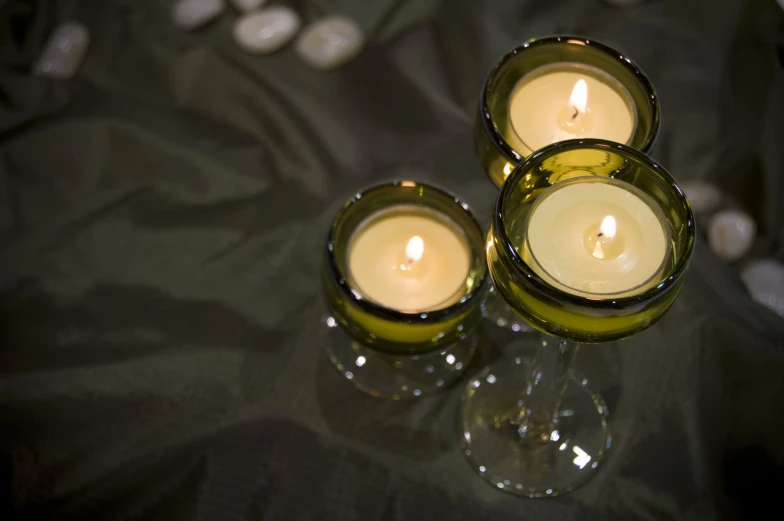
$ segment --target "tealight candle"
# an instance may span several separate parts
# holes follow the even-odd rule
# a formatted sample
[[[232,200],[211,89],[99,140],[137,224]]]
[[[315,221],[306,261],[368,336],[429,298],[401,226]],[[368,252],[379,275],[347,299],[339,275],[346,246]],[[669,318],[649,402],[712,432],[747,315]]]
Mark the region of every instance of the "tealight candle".
[[[516,165],[547,145],[573,139],[598,138],[630,146],[645,153],[650,151],[655,141],[660,121],[658,100],[653,86],[643,71],[627,56],[617,50],[595,41],[575,36],[555,36],[530,40],[505,54],[490,71],[480,95],[478,115],[475,126],[475,142],[482,166],[493,182],[500,187]]]
[[[349,244],[348,255],[349,274],[353,284],[363,297],[385,307],[405,312],[415,313],[445,308],[458,301],[466,294],[466,283],[471,265],[471,255],[467,237],[448,217],[434,210],[410,205],[397,205],[372,215],[359,225]]]
[[[473,467],[496,489],[529,497],[553,497],[581,487],[597,470],[613,441],[609,430],[607,405],[585,377],[573,381],[573,364],[583,350],[580,344],[610,342],[630,337],[656,323],[675,303],[695,244],[694,216],[684,193],[667,171],[639,150],[619,143],[596,139],[577,139],[552,144],[540,150],[516,168],[505,181],[496,202],[486,249],[487,264],[497,291],[512,309],[543,333],[529,364],[502,360],[484,368],[468,381],[462,396],[459,422],[461,447]],[[599,162],[590,156],[601,151],[607,160]],[[563,416],[569,416],[570,423],[564,427]]]
[[[540,67],[520,79],[510,95],[508,127],[505,138],[524,157],[549,144],[569,139],[582,138],[600,138],[627,144],[634,132],[636,117],[631,96],[621,83],[609,75],[593,67],[572,63],[561,63]]]
[[[465,202],[445,191],[413,180],[402,180],[374,186],[357,193],[341,207],[332,223],[327,237],[322,275],[325,301],[329,315],[325,322],[328,327],[326,347],[330,360],[343,376],[363,391],[377,397],[416,398],[442,390],[459,378],[476,351],[477,337],[474,333],[482,318],[481,303],[488,284],[487,267],[483,253],[484,232]]]
[[[603,177],[583,177],[555,184],[539,196],[529,215],[523,257],[526,263],[549,284],[568,293],[595,298],[613,298],[638,294],[658,283],[657,275],[661,274],[670,255],[670,239],[664,214],[652,200],[631,184]]]

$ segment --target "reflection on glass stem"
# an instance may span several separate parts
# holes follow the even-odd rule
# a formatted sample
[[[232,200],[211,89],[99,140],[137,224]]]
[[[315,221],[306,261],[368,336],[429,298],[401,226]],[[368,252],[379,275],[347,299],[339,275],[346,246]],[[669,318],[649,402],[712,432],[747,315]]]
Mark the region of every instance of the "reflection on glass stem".
[[[512,422],[516,427],[522,443],[536,445],[558,440],[558,409],[570,375],[570,368],[579,344],[565,340],[556,340],[559,346],[548,346],[548,340],[544,340],[537,350],[527,388],[521,400],[524,405]]]

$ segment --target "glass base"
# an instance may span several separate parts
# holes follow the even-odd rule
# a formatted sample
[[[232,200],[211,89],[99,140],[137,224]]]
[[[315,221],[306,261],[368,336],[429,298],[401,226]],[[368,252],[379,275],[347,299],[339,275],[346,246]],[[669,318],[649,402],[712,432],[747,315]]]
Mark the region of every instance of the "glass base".
[[[526,359],[516,358],[487,367],[468,383],[463,393],[459,424],[461,444],[470,464],[478,474],[495,487],[510,493],[528,497],[552,497],[569,492],[582,485],[594,475],[612,442],[607,421],[607,408],[601,397],[587,387],[588,381],[570,376],[556,415],[556,427],[545,440],[524,441],[518,432],[519,412],[525,408],[524,397],[529,386],[528,377],[531,373]]]
[[[404,398],[417,398],[442,391],[457,380],[466,369],[476,352],[477,340],[476,332],[457,342],[428,353],[396,355],[381,351],[353,339],[340,328],[331,317],[327,317],[324,322],[328,328],[326,350],[330,360],[340,373],[360,390],[372,396],[396,400]]]
[[[516,313],[512,309],[495,289],[492,284],[490,288],[481,304],[483,316],[497,326],[517,332],[534,332],[535,330]]]

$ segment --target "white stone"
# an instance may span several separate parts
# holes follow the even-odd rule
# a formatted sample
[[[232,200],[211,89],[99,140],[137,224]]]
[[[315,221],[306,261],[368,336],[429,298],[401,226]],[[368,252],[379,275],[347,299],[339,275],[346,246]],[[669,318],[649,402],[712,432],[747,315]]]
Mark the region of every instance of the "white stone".
[[[250,53],[267,54],[276,51],[291,41],[300,26],[300,20],[296,12],[286,6],[274,6],[261,11],[245,14],[236,20],[233,27],[233,33],[235,41],[240,48]]]
[[[306,28],[299,37],[296,46],[296,50],[305,61],[313,67],[322,70],[332,69],[349,61],[360,52],[364,42],[362,31],[358,24],[351,19],[344,16],[334,15],[318,20]]]
[[[759,303],[768,307],[784,318],[784,265],[773,260],[766,259],[752,262],[747,265],[741,272],[741,277],[753,299]]]
[[[245,12],[259,9],[261,7],[266,4],[267,0],[230,0],[233,6],[240,11]]]
[[[76,22],[69,22],[56,27],[46,44],[41,54],[32,69],[35,75],[61,79],[67,79],[73,77],[83,62],[89,43],[89,32],[83,24]]]
[[[177,0],[172,8],[172,19],[175,25],[181,29],[190,30],[196,29],[205,25],[209,22],[216,18],[225,10],[226,6],[225,0]]]
[[[702,214],[709,213],[717,210],[723,199],[721,191],[712,183],[705,181],[698,180],[680,183],[695,213]]]
[[[711,249],[718,255],[727,260],[737,260],[744,256],[751,248],[756,237],[756,225],[753,219],[746,213],[736,210],[723,210],[718,212],[711,218],[708,229],[708,238]]]

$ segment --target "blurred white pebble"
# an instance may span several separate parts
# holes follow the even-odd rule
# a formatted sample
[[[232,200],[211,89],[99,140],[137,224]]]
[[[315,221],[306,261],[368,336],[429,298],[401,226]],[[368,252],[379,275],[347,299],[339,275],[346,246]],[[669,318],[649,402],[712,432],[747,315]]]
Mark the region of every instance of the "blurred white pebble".
[[[766,306],[771,309],[779,315],[784,317],[784,265],[773,260],[767,259],[750,262],[741,272],[741,277],[753,299],[759,303]]]
[[[305,61],[313,67],[322,70],[332,69],[349,61],[359,53],[364,43],[364,38],[361,29],[357,23],[351,19],[344,16],[336,15],[323,18],[313,23],[302,32],[296,44],[296,50]]]
[[[685,193],[695,213],[709,213],[717,209],[721,203],[723,198],[721,191],[713,183],[698,180],[698,181],[681,182],[681,186]]]
[[[259,9],[262,5],[266,4],[267,0],[230,0],[233,6],[237,9],[244,12],[251,11],[257,9]]]
[[[711,249],[718,255],[727,260],[737,260],[744,256],[751,248],[756,237],[756,225],[753,219],[746,213],[736,210],[723,210],[718,212],[711,218],[708,229],[708,238]]]
[[[203,26],[220,15],[225,10],[226,6],[225,0],[177,0],[172,8],[172,19],[175,25],[181,29],[190,30],[196,29]]]
[[[73,77],[83,62],[89,43],[89,32],[83,24],[76,22],[69,22],[55,28],[44,49],[33,67],[33,74],[41,76],[63,79],[67,79]]]
[[[263,10],[243,15],[236,20],[233,27],[233,33],[235,41],[240,48],[250,53],[267,54],[276,51],[292,40],[300,25],[300,19],[296,12],[286,6],[274,6]]]

